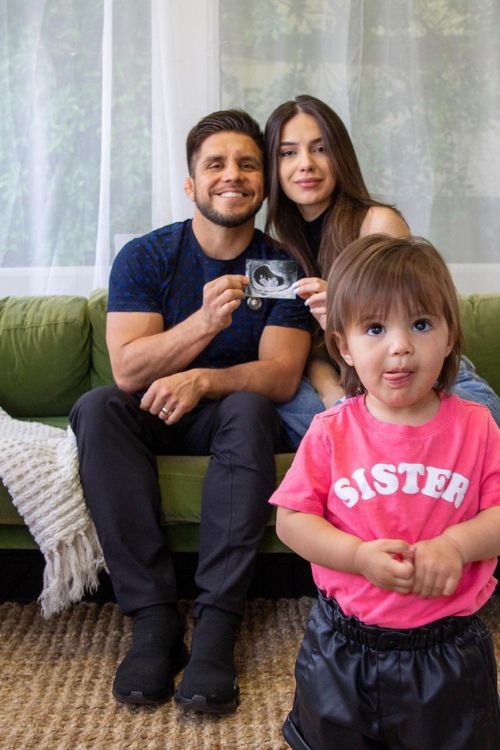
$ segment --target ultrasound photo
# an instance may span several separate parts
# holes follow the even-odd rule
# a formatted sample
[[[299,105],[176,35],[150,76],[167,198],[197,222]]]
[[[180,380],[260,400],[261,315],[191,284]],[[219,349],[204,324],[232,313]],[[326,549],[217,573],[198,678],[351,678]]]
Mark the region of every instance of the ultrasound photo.
[[[292,260],[246,260],[246,274],[250,280],[249,284],[246,288],[245,293],[247,297],[284,298],[295,298],[295,293],[292,285],[297,279],[297,263]]]

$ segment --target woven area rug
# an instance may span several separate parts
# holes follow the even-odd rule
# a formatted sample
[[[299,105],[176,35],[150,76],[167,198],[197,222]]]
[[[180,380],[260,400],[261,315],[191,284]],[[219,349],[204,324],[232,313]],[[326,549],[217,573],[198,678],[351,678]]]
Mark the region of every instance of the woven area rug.
[[[49,620],[42,620],[37,604],[23,605],[12,603],[0,604],[0,750],[285,750],[287,746],[281,736],[281,725],[291,705],[294,690],[293,669],[305,622],[313,599],[256,600],[248,604],[237,648],[237,660],[242,701],[237,713],[228,717],[186,716],[171,701],[158,708],[130,708],[116,703],[109,692],[116,667],[129,647],[131,634],[130,620],[122,616],[115,604],[82,603]],[[498,663],[500,659],[500,596],[495,595],[481,612],[493,632]],[[186,614],[190,637],[192,625],[187,602],[181,602],[181,607]]]

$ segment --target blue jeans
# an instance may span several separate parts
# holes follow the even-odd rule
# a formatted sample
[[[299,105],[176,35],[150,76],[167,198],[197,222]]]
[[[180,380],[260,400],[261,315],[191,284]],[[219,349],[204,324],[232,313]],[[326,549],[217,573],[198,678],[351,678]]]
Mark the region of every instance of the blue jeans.
[[[301,440],[308,428],[313,418],[316,414],[325,410],[324,404],[320,397],[307,378],[303,377],[295,396],[289,401],[283,404],[277,405],[277,410],[284,424],[286,431],[294,450],[296,450]]]
[[[294,449],[296,449],[315,415],[325,409],[324,404],[308,379],[304,376],[295,395],[290,401],[277,406],[277,410],[285,426],[286,431]],[[479,376],[470,360],[463,356],[460,363],[460,368],[452,392],[464,399],[486,405],[489,409],[496,423],[500,426],[500,398],[484,379]]]
[[[467,357],[462,356],[460,364],[460,368],[452,392],[463,399],[479,403],[488,407],[496,423],[500,426],[500,398],[484,379],[478,375],[472,362]]]

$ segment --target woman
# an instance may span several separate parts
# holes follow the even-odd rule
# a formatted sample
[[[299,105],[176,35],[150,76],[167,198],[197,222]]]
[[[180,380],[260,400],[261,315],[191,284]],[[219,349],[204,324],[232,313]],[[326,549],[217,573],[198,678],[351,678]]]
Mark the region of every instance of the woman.
[[[341,119],[328,105],[312,96],[302,95],[277,107],[269,117],[265,129],[268,210],[266,228],[290,253],[304,269],[307,275],[295,283],[296,294],[302,297],[321,327],[324,328],[326,309],[326,279],[333,260],[352,241],[367,234],[381,233],[398,237],[410,235],[409,227],[395,207],[373,199],[367,190],[351,139]],[[316,347],[315,355],[311,358],[307,374],[313,388],[305,378],[295,398],[278,408],[294,446],[298,445],[314,414],[333,405],[343,394],[338,375],[325,355]],[[500,400],[484,380],[477,375],[472,364],[463,357],[454,391],[463,398],[487,404],[496,420],[500,425]]]

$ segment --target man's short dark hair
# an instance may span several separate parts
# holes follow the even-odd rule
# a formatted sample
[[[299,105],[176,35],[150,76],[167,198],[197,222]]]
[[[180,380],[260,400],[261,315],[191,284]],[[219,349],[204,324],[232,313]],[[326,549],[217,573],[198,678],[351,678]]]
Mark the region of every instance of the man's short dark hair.
[[[209,136],[221,132],[234,132],[246,135],[253,139],[260,151],[264,154],[264,141],[263,134],[259,125],[247,112],[239,109],[232,109],[215,112],[204,117],[191,129],[187,137],[186,146],[186,152],[189,174],[193,176],[195,158],[203,143]]]

